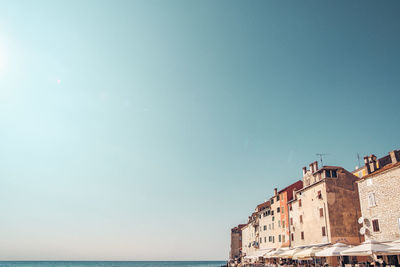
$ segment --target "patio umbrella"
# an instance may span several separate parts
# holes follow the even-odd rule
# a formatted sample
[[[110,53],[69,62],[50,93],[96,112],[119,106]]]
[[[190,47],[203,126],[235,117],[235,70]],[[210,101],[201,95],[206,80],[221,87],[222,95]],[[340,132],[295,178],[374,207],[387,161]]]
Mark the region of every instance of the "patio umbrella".
[[[350,248],[341,252],[340,254],[346,256],[363,256],[382,255],[389,254],[390,252],[389,248],[391,247],[391,246],[381,243],[378,242],[374,240],[369,240],[364,242],[360,245]]]
[[[279,248],[275,250],[269,252],[264,255],[265,258],[277,258],[281,257],[278,255],[284,252],[288,250],[286,249],[287,250]]]
[[[282,253],[281,253],[278,255],[277,256],[281,258],[292,258],[295,253],[299,251],[299,249],[290,249],[286,251]]]
[[[391,247],[388,250],[393,253],[400,253],[400,239],[398,240],[393,241],[390,243],[386,243]]]
[[[328,257],[341,256],[340,252],[341,252],[350,248],[351,248],[351,246],[341,243],[337,243],[333,245],[315,253],[315,256],[318,257]]]
[[[305,259],[309,260],[311,258],[315,257],[315,254],[323,249],[319,247],[309,247],[311,248],[306,248],[298,251],[293,255],[293,259]]]

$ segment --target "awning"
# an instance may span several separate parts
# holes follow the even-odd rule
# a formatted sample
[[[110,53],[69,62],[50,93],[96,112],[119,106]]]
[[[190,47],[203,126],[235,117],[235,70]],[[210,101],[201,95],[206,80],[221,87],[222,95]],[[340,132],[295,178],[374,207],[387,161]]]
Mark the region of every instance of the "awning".
[[[243,258],[247,259],[256,259],[260,257],[262,257],[267,253],[271,251],[273,249],[263,249],[261,250],[257,250],[253,252],[254,253],[248,255]]]
[[[320,247],[309,247],[311,248],[306,248],[298,250],[298,251],[293,254],[293,259],[309,259],[315,257],[315,253],[320,251],[323,249]]]
[[[278,255],[284,252],[288,251],[288,249],[285,249],[279,248],[274,250],[273,250],[267,253],[266,253],[264,257],[267,258],[277,258],[281,257]]]
[[[316,257],[326,257],[341,256],[340,252],[341,252],[348,249],[353,247],[342,243],[336,243],[336,244],[317,252],[315,254]]]
[[[385,243],[391,247],[388,250],[392,253],[396,254],[400,254],[400,238],[399,240],[393,241],[389,243]]]
[[[341,252],[340,254],[346,256],[362,256],[381,255],[386,255],[391,253],[389,249],[392,247],[388,245],[374,240],[369,240],[364,242],[360,245],[350,248]]]
[[[295,253],[299,251],[299,249],[291,249],[284,251],[285,252],[278,254],[280,255],[276,255],[280,258],[292,258]]]

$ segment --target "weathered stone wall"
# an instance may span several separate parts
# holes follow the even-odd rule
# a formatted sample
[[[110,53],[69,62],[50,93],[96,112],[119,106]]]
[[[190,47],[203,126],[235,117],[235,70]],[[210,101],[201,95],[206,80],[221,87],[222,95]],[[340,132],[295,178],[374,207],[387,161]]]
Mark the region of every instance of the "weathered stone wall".
[[[362,216],[366,219],[364,225],[368,229],[370,234],[365,236],[366,239],[372,239],[380,241],[387,241],[400,239],[400,165],[384,172],[376,174],[369,178],[362,180],[358,183]],[[370,207],[368,205],[368,194],[373,192],[375,196],[376,206]],[[372,222],[373,219],[378,219],[380,231],[376,232],[373,231]]]
[[[358,244],[362,241],[361,236],[359,233],[359,228],[357,221],[361,214],[358,191],[356,182],[357,177],[343,169],[338,170],[338,179],[332,178],[326,180],[326,184],[330,231],[331,242],[334,243],[340,242],[350,244]]]
[[[231,232],[231,246],[229,258],[232,259],[238,258],[240,257],[241,239],[241,230],[239,229],[232,229]]]
[[[249,255],[255,252],[255,248],[252,246],[249,247],[249,244],[252,244],[255,239],[255,231],[253,226],[251,225],[253,224],[248,224],[248,225],[242,228],[242,254],[245,255]]]
[[[293,220],[293,225],[290,225],[290,232],[294,234],[294,239],[291,243],[291,247],[295,247],[320,244],[328,243],[329,225],[329,219],[326,210],[326,196],[325,183],[322,181],[297,193],[297,199],[290,203],[293,209],[289,211],[289,221]],[[326,227],[326,236],[322,236],[322,227]],[[322,199],[317,198],[318,192],[321,191]],[[322,208],[324,212],[322,218],[320,215],[320,208]],[[304,232],[304,239],[301,239],[301,232]],[[298,204],[301,199],[301,206]],[[302,221],[301,223],[300,216],[302,216]]]
[[[362,240],[358,232],[359,228],[357,224],[357,220],[361,213],[360,209],[358,192],[356,183],[357,177],[342,168],[329,167],[337,170],[337,177],[326,178],[325,169],[313,174],[308,172],[303,176],[305,187],[296,193],[296,198],[291,204],[292,208],[289,212],[290,222],[293,217],[293,224],[289,231],[294,234],[294,240],[290,242],[292,247],[307,246],[319,244],[334,243],[340,242],[352,244],[359,244]],[[300,238],[303,231],[304,239]],[[301,200],[302,206],[298,205]],[[302,222],[299,218],[302,217]]]

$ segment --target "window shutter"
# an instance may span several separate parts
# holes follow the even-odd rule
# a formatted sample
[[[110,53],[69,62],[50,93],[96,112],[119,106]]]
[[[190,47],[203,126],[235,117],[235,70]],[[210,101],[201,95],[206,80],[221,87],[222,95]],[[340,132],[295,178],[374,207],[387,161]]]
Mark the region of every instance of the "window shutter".
[[[380,231],[379,226],[379,224],[378,219],[374,219],[376,220],[372,220],[373,227],[373,231],[375,232],[379,232]]]
[[[368,196],[368,207],[371,207],[376,206],[375,196],[374,193],[369,193]]]

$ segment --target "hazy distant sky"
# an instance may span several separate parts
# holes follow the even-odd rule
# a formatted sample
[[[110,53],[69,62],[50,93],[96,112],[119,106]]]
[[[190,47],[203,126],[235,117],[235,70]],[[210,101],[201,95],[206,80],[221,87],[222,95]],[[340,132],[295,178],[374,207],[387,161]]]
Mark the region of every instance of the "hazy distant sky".
[[[301,168],[317,159],[316,153],[330,153],[325,158],[326,164],[339,165],[352,171],[357,164],[357,152],[362,156],[373,153],[381,157],[391,150],[400,148],[399,92],[400,76],[400,3],[396,1],[167,1],[10,1],[0,2],[0,259],[109,259],[129,260],[224,259],[228,256],[230,227],[244,222],[255,206],[271,196],[275,187],[281,188],[301,178]]]

